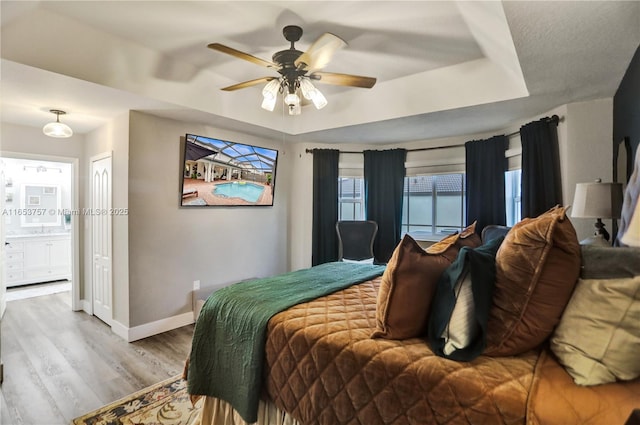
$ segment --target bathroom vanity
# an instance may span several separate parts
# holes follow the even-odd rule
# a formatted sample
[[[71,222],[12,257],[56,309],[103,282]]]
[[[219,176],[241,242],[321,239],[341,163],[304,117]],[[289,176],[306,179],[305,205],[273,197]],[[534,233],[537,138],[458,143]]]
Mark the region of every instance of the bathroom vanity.
[[[69,233],[56,234],[6,236],[6,240],[9,244],[5,248],[6,283],[8,287],[50,281],[71,279],[71,239]]]
[[[7,287],[59,280],[71,279],[71,235],[61,207],[61,187],[56,184],[23,184],[14,191],[10,202],[5,210],[6,241],[5,254],[6,281]]]

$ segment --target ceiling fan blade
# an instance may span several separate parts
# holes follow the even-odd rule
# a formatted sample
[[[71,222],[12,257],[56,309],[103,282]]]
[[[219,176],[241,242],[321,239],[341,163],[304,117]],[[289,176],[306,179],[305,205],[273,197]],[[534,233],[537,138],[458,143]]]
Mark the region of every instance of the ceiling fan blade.
[[[297,68],[307,70],[310,72],[324,68],[329,62],[336,51],[341,48],[345,47],[347,43],[339,37],[330,33],[324,33],[301,55],[296,59],[294,63]]]
[[[376,82],[376,78],[370,77],[346,74],[325,72],[315,72],[308,76],[311,79],[322,83],[335,85],[359,87],[364,88],[372,88]]]
[[[207,47],[214,50],[231,55],[232,56],[254,63],[258,65],[276,69],[279,67],[272,62],[262,59],[241,51],[235,49],[219,43],[210,43]]]
[[[233,91],[249,87],[268,82],[277,78],[278,77],[264,77],[256,79],[247,81],[236,84],[220,89],[226,91]]]

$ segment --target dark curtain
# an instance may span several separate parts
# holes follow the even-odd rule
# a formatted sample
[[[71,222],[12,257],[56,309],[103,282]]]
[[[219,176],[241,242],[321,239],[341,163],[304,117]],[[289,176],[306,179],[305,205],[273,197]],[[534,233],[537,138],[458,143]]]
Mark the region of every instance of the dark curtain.
[[[507,168],[507,161],[504,155],[508,145],[508,140],[506,136],[500,135],[484,140],[465,142],[466,168],[466,209],[467,225],[477,221],[476,232],[480,235],[484,226],[492,224],[506,225],[505,186],[505,172]]]
[[[378,222],[378,231],[374,244],[375,263],[387,263],[401,238],[403,194],[405,170],[406,149],[393,149],[384,151],[364,150],[364,175],[366,219]]]
[[[557,137],[557,121],[547,118],[526,124],[520,128],[520,133],[522,148],[522,185],[521,189],[522,209],[521,208],[522,218],[529,217],[536,217],[558,204],[562,204],[562,197],[558,142]]]
[[[313,149],[313,203],[312,246],[312,266],[338,260],[338,241],[335,227],[338,219],[338,173],[339,151],[330,149]]]

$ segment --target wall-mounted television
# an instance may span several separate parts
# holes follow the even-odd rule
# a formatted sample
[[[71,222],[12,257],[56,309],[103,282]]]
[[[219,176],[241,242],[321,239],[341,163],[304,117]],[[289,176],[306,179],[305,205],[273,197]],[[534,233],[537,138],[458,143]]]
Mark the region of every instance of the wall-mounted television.
[[[273,206],[275,190],[278,150],[191,134],[187,133],[185,137],[181,189],[181,207],[226,206]]]

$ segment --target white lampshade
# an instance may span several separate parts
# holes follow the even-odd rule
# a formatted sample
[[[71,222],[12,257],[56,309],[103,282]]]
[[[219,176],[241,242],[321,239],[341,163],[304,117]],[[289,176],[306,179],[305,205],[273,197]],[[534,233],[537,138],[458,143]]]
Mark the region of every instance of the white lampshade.
[[[625,232],[620,241],[626,245],[636,247],[640,247],[640,199],[636,204],[635,209],[632,216],[628,226]]]
[[[276,98],[280,87],[280,80],[274,78],[267,83],[262,92],[262,93],[265,98],[269,97],[270,98]]]
[[[321,109],[326,106],[328,102],[323,94],[310,82],[309,78],[304,77],[300,81],[300,88],[304,97],[307,99],[312,101],[316,109]]]
[[[57,122],[52,122],[45,125],[43,129],[44,134],[50,137],[61,138],[67,138],[72,136],[73,132],[71,128],[67,125],[63,123]]]
[[[328,104],[327,100],[323,94],[318,90],[316,90],[315,94],[312,100],[316,109],[321,109],[327,105]]]
[[[305,77],[304,77],[300,79],[300,88],[303,95],[306,99],[311,100],[312,100],[315,94],[316,90],[315,86],[311,83],[309,79]]]
[[[619,218],[621,213],[622,199],[622,183],[604,183],[597,181],[590,183],[578,183],[576,187],[572,209],[571,216],[578,218]]]
[[[278,92],[280,88],[280,79],[274,79],[269,81],[262,91],[263,97],[263,101],[261,105],[262,108],[269,111],[273,111],[275,107]]]
[[[300,100],[299,96],[295,93],[289,93],[285,96],[284,101],[288,106],[295,106],[300,104]]]
[[[59,122],[59,116],[67,113],[60,110],[49,110],[56,115],[56,121],[46,124],[43,128],[43,133],[49,137],[60,138],[67,138],[72,136],[73,132],[71,128],[67,125],[63,123]]]
[[[261,105],[262,108],[268,111],[273,111],[275,107],[276,101],[276,97],[272,97],[264,96],[263,101]]]

